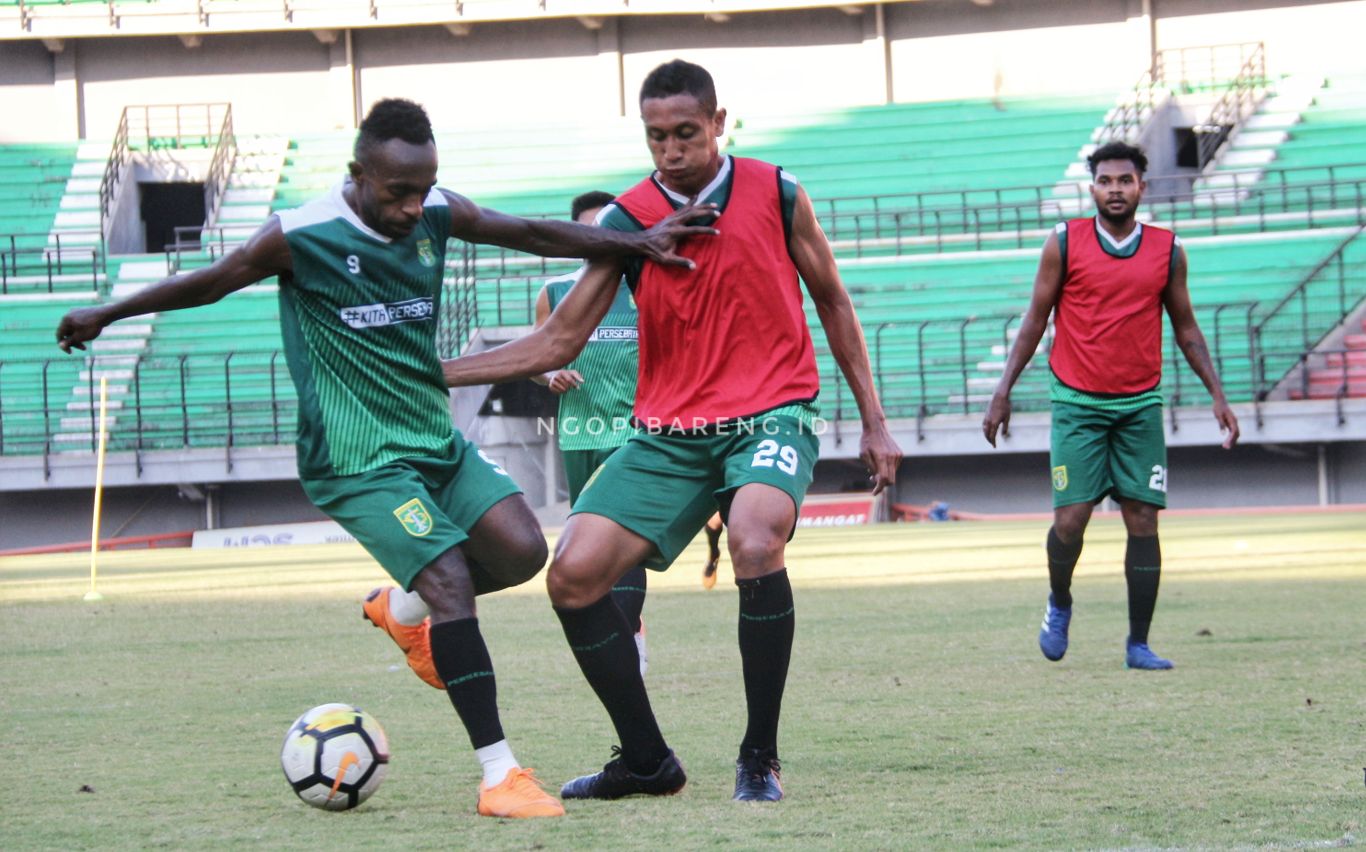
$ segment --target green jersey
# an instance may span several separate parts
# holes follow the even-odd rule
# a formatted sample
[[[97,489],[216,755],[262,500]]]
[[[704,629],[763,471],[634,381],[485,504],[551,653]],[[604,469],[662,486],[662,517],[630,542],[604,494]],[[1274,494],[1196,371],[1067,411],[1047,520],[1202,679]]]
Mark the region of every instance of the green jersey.
[[[635,431],[632,420],[637,380],[638,350],[637,310],[629,289],[624,280],[619,285],[613,303],[581,352],[568,367],[579,372],[584,378],[583,385],[560,395],[557,423],[559,446],[564,451],[607,449],[624,445]],[[547,280],[545,287],[550,309],[554,310],[583,273],[579,270],[573,274]]]
[[[299,208],[278,213],[292,261],[292,273],[282,276],[279,293],[285,354],[298,394],[298,469],[304,479],[358,474],[401,458],[436,454],[451,446],[454,431],[435,341],[445,255],[451,216],[443,193],[434,189],[425,200],[423,216],[414,231],[403,239],[390,239],[370,229],[346,203],[340,183],[327,194]]]

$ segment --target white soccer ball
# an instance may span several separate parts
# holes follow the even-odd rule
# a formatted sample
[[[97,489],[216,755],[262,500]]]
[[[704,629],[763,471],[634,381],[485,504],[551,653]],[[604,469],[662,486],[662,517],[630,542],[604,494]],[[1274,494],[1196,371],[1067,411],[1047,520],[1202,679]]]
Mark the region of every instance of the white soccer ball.
[[[281,753],[283,771],[294,792],[306,803],[327,810],[344,810],[356,807],[374,793],[385,777],[390,754],[386,735],[374,718],[360,709],[347,704],[331,703],[314,707],[299,717],[287,731]]]

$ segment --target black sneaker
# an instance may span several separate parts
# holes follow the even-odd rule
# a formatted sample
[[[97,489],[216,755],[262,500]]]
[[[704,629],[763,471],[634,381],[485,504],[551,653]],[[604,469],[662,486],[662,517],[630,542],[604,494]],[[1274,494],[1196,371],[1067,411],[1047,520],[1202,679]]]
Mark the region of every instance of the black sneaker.
[[[657,770],[652,775],[639,775],[628,769],[623,761],[620,748],[614,745],[612,749],[613,759],[606,764],[601,772],[576,778],[562,786],[561,797],[568,799],[616,799],[636,795],[650,795],[657,796],[672,795],[682,790],[686,783],[686,776],[683,766],[671,749]]]
[[[775,752],[744,748],[736,764],[736,781],[733,799],[737,801],[780,801],[784,796],[780,774],[781,766]]]

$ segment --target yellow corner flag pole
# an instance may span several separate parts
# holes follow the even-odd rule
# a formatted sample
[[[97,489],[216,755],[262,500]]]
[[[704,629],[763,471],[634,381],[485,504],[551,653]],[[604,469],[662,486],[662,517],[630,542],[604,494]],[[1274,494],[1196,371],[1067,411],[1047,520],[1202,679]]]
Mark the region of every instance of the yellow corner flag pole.
[[[107,377],[100,378],[99,417],[99,428],[97,448],[97,457],[91,542],[90,567],[90,590],[83,596],[84,601],[93,602],[103,600],[103,596],[97,589],[97,556],[99,544],[103,476],[107,434],[106,427],[107,399]]]

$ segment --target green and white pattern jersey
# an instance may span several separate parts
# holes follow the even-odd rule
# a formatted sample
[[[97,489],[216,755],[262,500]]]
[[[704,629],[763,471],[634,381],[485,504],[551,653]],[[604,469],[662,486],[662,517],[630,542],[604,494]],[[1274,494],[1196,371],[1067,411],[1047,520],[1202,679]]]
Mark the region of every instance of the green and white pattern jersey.
[[[444,194],[434,189],[426,199],[422,218],[413,232],[403,239],[390,239],[367,227],[345,201],[340,183],[327,194],[299,208],[278,213],[292,259],[292,273],[281,277],[280,296],[282,332],[288,364],[298,392],[298,468],[304,478],[354,475],[402,458],[437,453],[450,445],[454,433],[435,338],[450,215]]]
[[[560,395],[557,425],[559,447],[565,451],[608,449],[624,445],[635,431],[632,420],[637,381],[638,352],[637,309],[624,279],[619,285],[613,303],[581,352],[568,367],[579,372],[584,378],[583,385]],[[582,275],[580,270],[572,274],[548,280],[544,286],[551,311],[560,304]]]

